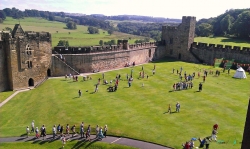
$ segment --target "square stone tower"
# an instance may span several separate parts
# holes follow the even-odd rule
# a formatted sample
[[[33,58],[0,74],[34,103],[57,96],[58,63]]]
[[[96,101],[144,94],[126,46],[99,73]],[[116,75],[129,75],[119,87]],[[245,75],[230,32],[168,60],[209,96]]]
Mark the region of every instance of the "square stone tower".
[[[189,50],[191,46],[191,45],[194,41],[195,31],[196,18],[195,17],[187,16],[183,16],[182,19],[182,23],[177,26],[163,26],[162,29],[162,40],[166,47],[165,47],[167,51],[167,56],[169,57],[173,57],[183,61],[196,61],[196,60],[190,52]]]
[[[0,86],[0,90],[16,90],[26,88],[30,86],[34,86],[38,84],[44,80],[50,72],[49,68],[52,54],[51,47],[51,37],[50,33],[46,32],[24,32],[20,25],[21,24],[16,24],[11,34],[6,32],[2,34],[1,38],[2,46],[1,50],[4,55],[3,57],[3,61],[5,64],[6,77],[4,78],[0,78],[0,82],[4,79],[5,83]]]

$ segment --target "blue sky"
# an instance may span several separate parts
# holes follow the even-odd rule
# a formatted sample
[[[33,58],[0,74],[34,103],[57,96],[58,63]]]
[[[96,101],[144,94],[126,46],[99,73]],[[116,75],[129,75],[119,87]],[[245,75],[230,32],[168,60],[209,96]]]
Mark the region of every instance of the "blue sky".
[[[249,0],[0,0],[0,9],[9,8],[15,7],[21,10],[28,9],[32,9],[52,11],[59,11],[75,13],[92,14],[117,15],[127,14],[132,15],[140,15],[158,17],[173,18],[177,18],[181,19],[183,15],[184,16],[195,16],[199,19],[204,18],[215,17],[223,13],[228,9],[235,9],[250,8],[250,4]]]

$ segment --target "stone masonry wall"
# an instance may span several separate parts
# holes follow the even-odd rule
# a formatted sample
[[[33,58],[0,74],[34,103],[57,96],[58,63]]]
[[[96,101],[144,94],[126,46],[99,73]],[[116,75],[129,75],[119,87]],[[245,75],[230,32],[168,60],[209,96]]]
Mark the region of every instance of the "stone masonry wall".
[[[149,47],[151,48],[146,48],[130,50],[125,50],[113,52],[105,52],[86,54],[64,54],[61,56],[65,57],[65,62],[70,66],[80,73],[95,72],[104,70],[108,70],[118,68],[122,68],[128,62],[132,63],[133,61],[137,64],[146,63],[150,61],[162,58],[166,56],[165,53],[165,49],[162,47]],[[52,64],[51,66],[52,76],[61,76],[69,73],[73,74],[75,73],[71,70],[65,67],[65,65],[61,61],[54,57],[54,59],[52,56]]]
[[[214,59],[217,58],[233,59],[239,61],[250,62],[250,47],[243,47],[241,51],[240,47],[234,46],[236,47],[229,46],[217,45],[213,44],[199,43],[194,42],[192,45],[192,52],[201,59],[202,59],[204,63],[206,63],[210,65],[214,63]]]
[[[248,109],[246,116],[245,129],[244,127],[243,139],[241,149],[249,149],[250,145],[250,100],[249,98]]]
[[[8,75],[7,75],[8,73],[7,68],[6,53],[4,48],[3,47],[3,43],[0,38],[0,92],[3,91],[7,90],[9,89],[8,80]]]

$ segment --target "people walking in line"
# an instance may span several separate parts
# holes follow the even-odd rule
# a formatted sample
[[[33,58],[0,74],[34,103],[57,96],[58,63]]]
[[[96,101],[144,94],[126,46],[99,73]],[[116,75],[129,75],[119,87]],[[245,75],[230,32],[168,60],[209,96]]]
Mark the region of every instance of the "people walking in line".
[[[36,138],[39,138],[39,131],[38,127],[37,126],[35,130],[36,136]]]
[[[69,129],[69,124],[67,124],[66,127],[66,134],[69,135],[69,133],[70,127]]]
[[[75,128],[77,126],[73,125],[71,128],[72,133],[72,137],[74,137],[76,135]]]
[[[98,139],[101,140],[105,137],[103,134],[102,127],[100,127],[98,135]]]
[[[60,141],[61,139],[62,143],[62,147],[63,149],[66,143],[66,136],[65,135],[61,135]]]
[[[202,83],[199,83],[199,92],[202,91]]]
[[[39,136],[43,137],[43,141],[45,137],[46,140],[46,129],[45,125],[42,125],[41,130],[41,135]]]

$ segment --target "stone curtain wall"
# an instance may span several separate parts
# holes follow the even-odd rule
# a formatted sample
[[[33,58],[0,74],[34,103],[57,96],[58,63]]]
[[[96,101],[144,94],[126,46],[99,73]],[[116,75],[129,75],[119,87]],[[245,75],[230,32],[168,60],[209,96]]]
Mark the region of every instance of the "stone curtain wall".
[[[130,62],[130,63],[134,62],[137,64],[146,63],[152,60],[154,60],[162,58],[166,56],[165,49],[164,47],[159,46],[158,48],[154,47],[146,48],[146,47],[138,49],[130,50],[124,50],[109,52],[90,53],[88,54],[62,54],[63,57],[65,57],[65,62],[70,66],[77,71],[81,73],[85,73],[94,72],[113,69],[118,68],[122,68],[125,66],[126,62]],[[71,73],[71,74],[75,74],[73,71],[66,67],[66,66],[63,62],[52,56],[52,64],[51,66],[52,76],[60,76]],[[58,56],[59,58],[59,54],[55,54]]]
[[[208,64],[211,65],[214,63],[214,59],[217,58],[233,59],[237,61],[241,61],[248,62],[250,63],[250,47],[244,47],[242,48],[237,46],[231,47],[233,46],[223,45],[219,45],[203,43],[198,43],[194,42],[191,49],[193,53],[203,60],[203,62]]]
[[[4,44],[3,46],[3,42],[0,37],[0,92],[3,91],[7,90],[9,89],[8,80],[8,75],[7,75],[8,73],[7,68],[6,53],[5,49],[3,48]]]

